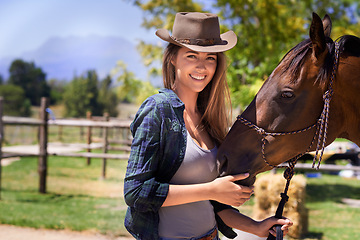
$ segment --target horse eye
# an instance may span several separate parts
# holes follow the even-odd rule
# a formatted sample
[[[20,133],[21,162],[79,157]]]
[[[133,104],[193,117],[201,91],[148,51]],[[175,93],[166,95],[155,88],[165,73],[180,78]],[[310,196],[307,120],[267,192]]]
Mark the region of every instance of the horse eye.
[[[289,91],[284,91],[283,93],[282,91],[281,97],[284,98],[288,98],[286,99],[293,98],[294,97],[294,93]]]

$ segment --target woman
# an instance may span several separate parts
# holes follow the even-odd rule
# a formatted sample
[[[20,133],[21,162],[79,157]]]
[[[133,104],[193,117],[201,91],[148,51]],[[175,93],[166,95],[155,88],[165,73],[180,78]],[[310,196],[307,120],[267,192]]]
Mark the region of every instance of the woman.
[[[129,207],[125,219],[125,226],[136,239],[218,239],[218,228],[224,235],[234,238],[234,232],[228,227],[232,227],[266,237],[274,224],[282,224],[285,231],[293,224],[288,220],[269,218],[258,223],[229,206],[240,206],[249,199],[253,192],[253,187],[238,186],[235,181],[246,178],[249,174],[242,174],[217,178],[218,174],[216,159],[217,146],[223,141],[229,127],[225,99],[229,97],[225,71],[226,67],[224,52],[235,46],[237,39],[236,35],[231,31],[220,35],[219,21],[217,15],[206,13],[178,13],[175,18],[172,35],[163,29],[157,31],[155,35],[170,43],[164,52],[163,67],[163,76],[165,89],[160,90],[160,93],[150,97],[142,104],[131,126],[133,141],[125,179],[125,200]]]

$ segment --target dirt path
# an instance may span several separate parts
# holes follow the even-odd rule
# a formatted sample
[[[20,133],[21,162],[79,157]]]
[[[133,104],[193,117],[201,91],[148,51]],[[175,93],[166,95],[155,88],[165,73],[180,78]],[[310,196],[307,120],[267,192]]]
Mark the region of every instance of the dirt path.
[[[134,238],[128,237],[112,237],[99,234],[91,232],[77,232],[65,230],[56,230],[40,229],[36,229],[24,227],[20,227],[9,225],[0,225],[0,239],[3,240],[25,240],[23,239],[30,240],[134,240]]]
[[[0,225],[0,240],[62,240],[135,240],[131,237],[112,237],[99,234],[92,232],[78,232],[66,230],[60,230],[38,229],[24,227],[20,227],[9,225]],[[234,239],[260,240],[267,239],[265,238],[259,238],[254,235],[235,230],[239,236]],[[223,240],[227,240],[229,238],[222,238]]]

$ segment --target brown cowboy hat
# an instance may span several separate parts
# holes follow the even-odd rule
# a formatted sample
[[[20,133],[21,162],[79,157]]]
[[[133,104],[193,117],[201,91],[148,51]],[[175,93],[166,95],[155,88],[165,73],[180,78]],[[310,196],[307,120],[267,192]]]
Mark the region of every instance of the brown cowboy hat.
[[[232,48],[237,44],[237,36],[233,31],[229,31],[220,35],[220,28],[217,14],[194,12],[181,12],[176,14],[173,27],[172,37],[166,29],[160,29],[156,31],[156,35],[163,40],[180,46],[183,46],[197,52],[223,52]]]

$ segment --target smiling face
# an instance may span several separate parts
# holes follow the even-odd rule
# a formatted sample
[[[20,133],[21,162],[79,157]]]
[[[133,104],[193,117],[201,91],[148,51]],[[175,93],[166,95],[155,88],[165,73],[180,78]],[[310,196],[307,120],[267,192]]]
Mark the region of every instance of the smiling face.
[[[176,56],[171,62],[175,68],[175,85],[176,91],[183,91],[197,93],[201,92],[207,85],[212,79],[215,73],[217,66],[217,54],[215,53],[196,52],[182,46],[179,50]]]

